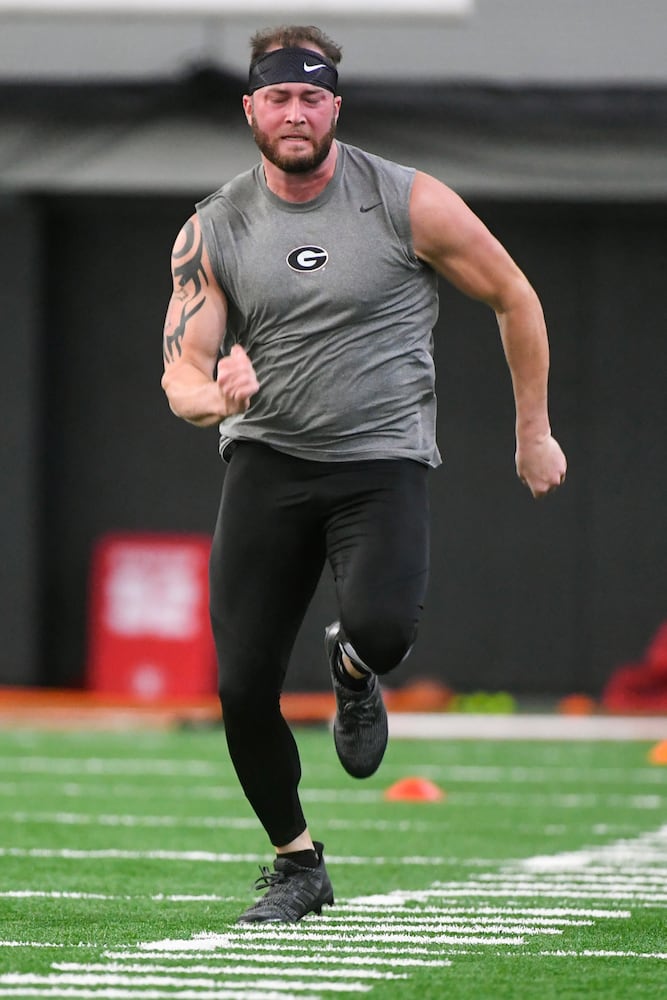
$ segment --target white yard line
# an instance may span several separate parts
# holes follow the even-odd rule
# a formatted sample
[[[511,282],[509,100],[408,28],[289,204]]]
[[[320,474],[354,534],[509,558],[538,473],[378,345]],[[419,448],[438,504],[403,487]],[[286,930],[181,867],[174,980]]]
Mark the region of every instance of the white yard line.
[[[115,961],[107,963],[96,962],[80,964],[68,962],[53,963],[52,968],[60,972],[95,973],[121,973],[125,975],[130,973],[170,975],[241,976],[248,976],[247,960],[245,964],[191,965],[183,966]],[[290,963],[282,963],[294,967],[284,968],[277,964],[264,966],[255,962],[252,975],[270,976],[283,975],[290,977],[303,976],[312,976],[316,978],[386,980],[406,980],[407,975],[388,971],[384,972],[367,968],[329,969],[324,970],[308,968],[298,956]]]
[[[65,812],[39,812],[17,811],[6,816],[8,821],[24,825],[32,824],[37,825],[50,824],[59,825],[134,828],[168,828],[257,830],[257,821],[256,817],[147,815],[127,814],[96,814]],[[396,820],[352,820],[346,821],[331,819],[320,823],[321,828],[336,829],[370,830],[374,832],[430,832],[446,828],[449,824],[445,821],[439,822]]]
[[[633,958],[650,959],[667,960],[667,952],[648,952],[597,950],[582,949],[580,952],[572,951],[566,951],[560,950],[553,952],[543,952],[537,953],[542,957],[575,957],[579,958],[584,957],[621,958]]]
[[[145,815],[135,814],[82,813],[69,811],[46,812],[22,810],[7,814],[6,821],[21,825],[95,826],[112,828],[257,830],[257,820],[253,817]],[[463,793],[456,790],[448,796],[451,805],[474,805],[496,803],[510,808],[520,803],[523,807],[545,805],[571,810],[599,806],[609,806],[626,809],[659,809],[667,806],[667,792],[663,795],[562,795],[511,795],[492,793]],[[433,832],[449,829],[450,820],[354,820],[342,821],[334,818],[321,820],[319,827],[323,830],[335,830],[348,829],[398,833]]]
[[[138,758],[67,758],[22,755],[0,756],[0,774],[73,776],[79,779],[104,776],[158,777],[214,780],[219,781],[227,769],[205,761],[190,760],[175,762]],[[411,767],[431,777],[445,774],[457,781],[494,783],[500,780],[521,784],[530,783],[541,784],[546,781],[557,780],[572,782],[618,782],[618,772],[615,768],[602,767],[589,771],[571,766],[547,765],[513,765],[450,763],[439,765],[428,762],[413,761]],[[632,782],[642,777],[663,784],[664,772],[648,764],[623,773]],[[323,788],[316,793],[325,795],[334,794],[334,790]],[[396,766],[397,776],[405,768]],[[388,773],[391,768],[388,764],[383,773]],[[227,786],[231,792],[238,786]]]
[[[240,951],[250,951],[262,961],[266,960],[261,951],[268,951],[272,960],[276,951],[275,943],[255,940],[243,941],[237,938],[232,941],[225,937],[220,945],[221,935],[207,935],[213,939],[205,948],[200,943],[201,934],[187,940],[149,942],[138,946],[135,951],[105,951],[105,957],[116,959],[139,958],[182,960],[195,956],[198,961],[218,959],[217,948],[224,947],[224,957],[230,948]],[[323,938],[318,942],[317,955],[330,955],[334,961],[343,960],[361,961],[370,960],[370,964],[400,966],[407,955],[407,965],[422,964],[421,956],[428,958],[428,965],[434,960],[438,965],[440,958],[433,960],[433,949],[425,946],[411,944],[408,939],[399,946],[384,946],[360,944],[359,938],[349,938],[341,944]],[[298,953],[302,958],[304,952],[311,954],[310,945],[283,941],[280,946],[281,953]],[[452,964],[446,960],[445,965]],[[434,953],[439,956],[440,951]]]
[[[519,713],[506,715],[455,713],[389,713],[389,734],[394,738],[427,739],[524,740],[547,741],[555,740],[592,741],[599,740],[626,741],[658,740],[667,739],[667,719],[663,716],[577,716]]]
[[[447,898],[491,898],[495,899],[506,898],[510,899],[519,898],[571,899],[580,900],[590,899],[599,901],[610,900],[649,906],[653,904],[661,906],[667,904],[667,894],[637,893],[626,891],[597,890],[593,887],[585,888],[577,886],[570,887],[547,883],[533,883],[519,888],[509,880],[503,885],[496,886],[490,884],[467,887],[464,883],[443,891],[441,895]]]
[[[94,948],[98,945],[81,942],[77,944],[58,942],[12,941],[14,940],[0,940],[0,949],[4,948],[11,949],[59,949],[82,948]]]
[[[214,992],[188,989],[182,990],[172,990],[100,987],[86,988],[77,986],[69,987],[63,985],[34,987],[23,985],[14,988],[0,987],[0,997],[13,997],[23,1000],[34,997],[53,998],[60,1000],[68,1000],[78,998],[82,1000],[206,1000],[207,996],[213,1000],[292,1000],[283,988],[276,989],[243,987],[238,983],[236,988],[216,988]],[[303,992],[299,1000],[322,1000],[321,995]],[[290,984],[290,990],[298,989],[294,984]],[[313,988],[302,986],[303,990]]]
[[[223,767],[196,760],[173,762],[172,773],[166,765],[170,762],[141,759],[79,759],[18,755],[0,758],[0,772],[10,776],[73,776],[79,780],[59,786],[48,783],[48,788],[67,789],[70,795],[95,792],[98,777],[164,777],[170,779],[167,788],[159,788],[160,796],[171,793],[181,796],[184,790],[192,789],[199,795],[208,796],[213,782],[215,796],[222,799],[235,798],[242,799],[238,785],[219,784],[226,772]],[[459,784],[486,784],[493,786],[501,782],[523,786],[533,784],[541,787],[555,782],[574,785],[584,784],[618,784],[619,770],[613,767],[588,768],[542,764],[502,766],[494,764],[434,763],[414,761],[410,765],[411,773]],[[315,801],[376,801],[382,795],[382,789],[336,789],[312,786],[304,791]],[[665,786],[665,769],[648,764],[623,771],[623,779],[633,785],[652,785]],[[137,793],[136,785],[112,785],[104,788],[105,796],[111,791],[116,795]],[[0,793],[10,795],[22,789],[16,780],[0,782]],[[405,775],[405,764],[393,768],[396,777]],[[386,777],[390,775],[392,767],[388,764],[383,771]],[[172,778],[186,778],[188,783],[173,782]],[[150,790],[142,788],[137,791],[142,795],[149,794]],[[596,791],[569,794],[601,794]],[[197,777],[202,779],[202,785],[195,784]],[[83,782],[88,778],[92,779],[92,783]],[[320,780],[327,777],[319,774]]]
[[[35,848],[1,847],[0,857],[29,858],[56,858],[64,860],[144,860],[196,862],[226,864],[251,863],[266,864],[267,854],[238,854],[201,851],[174,851],[160,850],[146,851],[115,849]],[[368,857],[327,855],[327,861],[333,865],[376,866],[395,865],[417,867],[443,867],[462,864],[487,865],[493,863],[488,859],[461,859],[448,857],[412,856],[394,857],[378,856]]]
[[[382,951],[376,947],[360,948],[356,943],[347,949],[337,945],[324,945],[314,954],[304,954],[304,946],[284,944],[277,955],[274,945],[235,941],[233,950],[226,949],[223,956],[230,961],[248,962],[248,951],[253,951],[252,962],[258,964],[266,963],[335,965],[407,967],[412,968],[434,968],[451,966],[451,960],[433,958],[429,959],[406,957],[404,949],[395,949],[393,958],[392,950]],[[163,962],[176,962],[192,957],[192,951],[174,952],[142,950],[138,951],[106,951],[104,956],[112,960],[132,962],[137,960],[158,959]],[[206,960],[206,953],[198,953],[197,961]],[[260,954],[262,947],[272,953],[267,955]],[[218,956],[211,956],[208,961],[218,961]],[[300,954],[284,954],[292,951]]]
[[[67,812],[23,812],[11,813],[7,819],[17,824],[89,826],[160,829],[165,828],[218,829],[257,830],[257,819],[252,817],[227,817],[223,816],[209,817],[143,816],[135,814],[86,814]]]
[[[76,973],[48,973],[43,975],[30,973],[10,973],[0,976],[1,987],[17,985],[34,986],[106,987],[130,987],[134,989],[145,987],[159,987],[173,989],[186,987],[207,991],[215,989],[216,993],[230,988],[230,984],[206,978],[198,979],[189,975],[183,976],[143,974],[126,975],[119,973],[93,973],[81,971]],[[259,988],[271,990],[283,990],[287,987],[294,991],[312,990],[314,986],[327,992],[346,993],[368,992],[372,987],[360,982],[348,982],[325,981],[318,983],[305,983],[298,980],[286,982],[282,980],[255,980],[248,977],[254,974],[246,968],[244,974],[246,978],[231,985],[232,990]]]
[[[33,780],[29,783],[22,781],[0,783],[0,794],[9,797],[27,797],[32,801],[42,793],[61,798],[103,798],[105,802],[115,798],[141,799],[142,803],[154,798],[164,801],[165,799],[182,801],[195,799],[216,802],[246,802],[239,785],[227,786],[218,784],[217,779],[207,780],[205,784],[198,785],[193,781],[185,783],[170,781],[166,787],[147,787],[128,784],[106,784],[102,786],[93,778],[89,784],[81,781],[69,781],[59,784],[48,778],[49,771],[44,770],[45,780],[41,782]],[[302,801],[341,804],[375,804],[382,800],[382,791],[378,789],[356,789],[340,790],[320,788],[312,788],[301,793]]]
[[[502,907],[479,904],[472,906],[452,906],[448,904],[437,906],[420,904],[417,912],[426,914],[435,913],[505,916],[509,919],[513,914],[557,921],[572,917],[591,919],[629,919],[632,912],[628,910],[555,907],[524,907],[510,904]],[[374,911],[385,914],[393,909],[401,913],[405,913],[405,901],[417,902],[437,898],[437,889],[412,892],[398,890],[386,895],[373,895],[345,901],[336,907],[336,913],[347,911],[362,913]]]
[[[421,906],[419,912],[413,914],[405,913],[400,916],[387,915],[381,908],[369,910],[369,915],[350,914],[340,915],[330,915],[323,913],[320,919],[323,923],[356,929],[357,923],[366,929],[374,926],[373,922],[375,918],[383,926],[395,929],[410,930],[411,926],[416,925],[426,928],[439,928],[445,925],[452,927],[458,925],[471,926],[471,920],[476,927],[487,926],[510,928],[526,924],[525,916],[510,916],[505,909],[492,916],[470,911],[464,916],[455,915],[448,909],[442,908],[436,916],[432,907],[429,914]],[[543,928],[555,928],[565,926],[591,926],[595,923],[592,919],[552,918],[541,916],[533,916],[530,921],[534,926],[530,933],[536,932]]]
[[[179,776],[212,778],[220,778],[221,766],[205,760],[191,760],[177,761],[166,759],[144,758],[96,758],[92,757],[70,758],[45,757],[22,754],[16,756],[0,757],[0,772],[27,774],[47,773],[51,774],[96,775],[118,775],[179,777]]]
[[[456,933],[443,934],[437,933],[416,933],[414,928],[404,932],[372,932],[367,928],[361,929],[358,933],[361,940],[378,944],[397,944],[406,943],[436,946],[444,944],[472,944],[518,946],[526,943],[523,937],[517,932],[519,928],[512,928],[513,933],[479,933],[480,928],[470,927],[456,927]],[[270,929],[266,924],[256,930],[250,924],[238,932],[249,939],[284,941],[308,941],[319,944],[323,937],[328,941],[339,942],[349,945],[352,934],[348,931],[340,932],[329,930],[325,931],[322,925],[307,926],[302,923],[297,927],[286,925]]]
[[[417,713],[389,712],[389,730],[391,738],[428,739],[521,740],[552,741],[564,740],[585,741],[593,740],[634,741],[667,739],[667,722],[664,716],[570,715],[545,712],[520,712],[510,714],[453,712]],[[24,731],[17,729],[18,739]]]
[[[27,898],[69,899],[78,900],[101,900],[114,901],[149,900],[153,902],[181,903],[190,902],[239,902],[240,898],[227,895],[211,894],[160,894],[132,895],[128,894],[120,895],[93,893],[72,891],[40,890],[25,890],[10,890],[0,891],[0,898],[11,898],[16,899]]]
[[[491,791],[483,792],[479,791],[471,792],[456,789],[449,791],[449,802],[458,806],[497,805],[506,808],[520,807],[526,809],[530,808],[553,807],[569,811],[598,808],[638,809],[647,810],[664,808],[667,803],[667,793],[650,795],[588,792],[578,793],[499,793]]]

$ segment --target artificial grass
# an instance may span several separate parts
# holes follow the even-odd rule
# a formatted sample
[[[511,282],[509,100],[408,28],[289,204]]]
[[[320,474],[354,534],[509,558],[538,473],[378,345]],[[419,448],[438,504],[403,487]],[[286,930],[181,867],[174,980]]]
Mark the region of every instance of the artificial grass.
[[[338,905],[291,928],[243,936],[233,921],[254,898],[251,886],[261,860],[269,863],[272,851],[236,783],[220,729],[122,733],[7,731],[0,739],[0,996],[165,996],[330,997],[338,994],[326,984],[350,987],[356,980],[307,979],[297,988],[289,976],[261,978],[262,956],[308,958],[363,955],[406,979],[362,980],[373,1000],[539,998],[661,996],[666,994],[665,888],[667,884],[667,842],[658,835],[666,816],[665,770],[647,763],[648,743],[547,743],[392,740],[380,773],[361,783],[342,773],[326,729],[297,730],[303,765],[302,794],[312,833],[324,841]],[[227,936],[217,951],[162,962],[162,966],[187,970],[149,984],[138,971],[114,985],[104,973],[85,971],[91,962],[111,969],[110,951],[129,953],[141,944],[169,939],[187,942],[204,932]],[[490,921],[487,911],[530,924],[526,911],[616,912],[622,917],[590,917],[586,922],[523,935],[522,944],[476,943],[494,934],[470,933],[468,941],[451,943],[453,920]],[[443,802],[391,803],[382,797],[389,784],[411,774],[427,777],[446,791]],[[385,943],[374,936],[391,931],[389,906],[363,909],[368,896],[407,893],[401,913],[419,922]],[[400,966],[416,946],[423,957],[452,961],[450,966]],[[549,860],[544,878],[525,859],[565,857],[563,871]],[[245,973],[211,971],[230,967],[226,956],[243,949]],[[355,924],[344,922],[352,900],[363,901]],[[426,911],[450,930],[419,923]],[[61,968],[63,962],[80,969],[82,978]],[[208,978],[188,970],[209,966]],[[436,893],[416,899],[409,894]]]

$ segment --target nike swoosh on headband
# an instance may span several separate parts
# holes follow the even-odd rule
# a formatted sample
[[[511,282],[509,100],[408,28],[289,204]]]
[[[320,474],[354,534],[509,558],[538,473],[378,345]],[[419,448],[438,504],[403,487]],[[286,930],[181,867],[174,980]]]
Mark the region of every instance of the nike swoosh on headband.
[[[327,56],[298,46],[272,50],[261,57],[249,68],[248,87],[248,95],[264,87],[273,86],[283,83],[307,83],[312,86],[319,87],[336,94],[338,74],[334,64],[327,61]]]

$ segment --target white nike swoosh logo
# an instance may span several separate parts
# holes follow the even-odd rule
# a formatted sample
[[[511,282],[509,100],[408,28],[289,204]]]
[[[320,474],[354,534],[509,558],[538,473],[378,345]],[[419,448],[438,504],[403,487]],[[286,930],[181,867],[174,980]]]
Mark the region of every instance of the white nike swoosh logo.
[[[304,62],[303,67],[305,72],[311,72],[318,69],[322,68],[326,68],[326,64],[319,64],[309,65]]]

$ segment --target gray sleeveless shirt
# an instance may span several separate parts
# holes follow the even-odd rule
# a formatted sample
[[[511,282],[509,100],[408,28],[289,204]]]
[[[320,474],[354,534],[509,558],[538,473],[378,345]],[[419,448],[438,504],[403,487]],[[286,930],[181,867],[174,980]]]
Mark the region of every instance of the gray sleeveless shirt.
[[[292,456],[321,461],[409,458],[434,467],[441,462],[435,439],[435,376],[432,352],[432,331],[438,308],[436,273],[414,255],[409,218],[409,200],[415,171],[339,142],[335,175],[318,197],[304,204],[282,201],[267,188],[261,164],[234,179],[196,206],[213,272],[228,300],[228,321],[222,353],[240,342],[253,363],[261,387],[244,415],[225,419],[220,426],[222,444],[230,439],[260,441]]]

